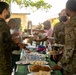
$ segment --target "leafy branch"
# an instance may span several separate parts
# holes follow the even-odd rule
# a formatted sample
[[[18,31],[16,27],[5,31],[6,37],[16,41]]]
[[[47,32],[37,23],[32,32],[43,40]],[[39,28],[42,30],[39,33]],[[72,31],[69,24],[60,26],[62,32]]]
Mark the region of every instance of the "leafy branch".
[[[37,10],[41,8],[42,9],[47,10],[51,8],[52,6],[48,3],[44,2],[44,0],[33,1],[29,0],[12,0],[12,2],[15,2],[19,5],[23,7],[23,6],[26,7],[30,7],[34,8],[34,6]],[[10,3],[11,0],[6,0],[6,2]]]

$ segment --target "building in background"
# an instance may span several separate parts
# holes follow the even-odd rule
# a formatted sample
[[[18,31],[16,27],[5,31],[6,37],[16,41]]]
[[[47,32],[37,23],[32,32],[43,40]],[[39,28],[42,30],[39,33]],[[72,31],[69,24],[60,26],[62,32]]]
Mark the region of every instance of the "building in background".
[[[29,13],[11,13],[11,18],[21,18],[21,24],[22,30],[27,29],[27,24],[28,22],[27,15],[29,15]]]

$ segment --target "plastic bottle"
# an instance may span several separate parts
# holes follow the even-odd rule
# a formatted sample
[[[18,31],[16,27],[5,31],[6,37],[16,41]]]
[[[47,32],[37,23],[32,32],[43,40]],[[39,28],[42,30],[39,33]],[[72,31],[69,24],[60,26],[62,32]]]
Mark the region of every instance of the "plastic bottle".
[[[25,58],[25,53],[23,49],[22,50],[20,58],[21,60]]]
[[[34,40],[32,44],[34,47],[35,49],[36,47],[36,42]]]

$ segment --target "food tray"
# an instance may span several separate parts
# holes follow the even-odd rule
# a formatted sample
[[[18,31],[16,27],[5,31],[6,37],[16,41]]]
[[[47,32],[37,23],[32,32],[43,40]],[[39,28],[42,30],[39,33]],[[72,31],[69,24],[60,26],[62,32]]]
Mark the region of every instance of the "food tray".
[[[30,64],[35,65],[47,65],[49,63],[46,61],[30,61]]]
[[[31,71],[30,71],[30,67],[34,65],[28,65],[28,70],[29,72],[34,73],[36,73]],[[44,66],[51,67],[49,65],[41,65]],[[51,71],[52,73],[52,70]]]
[[[25,60],[23,61],[17,61],[16,64],[28,64],[31,63]]]

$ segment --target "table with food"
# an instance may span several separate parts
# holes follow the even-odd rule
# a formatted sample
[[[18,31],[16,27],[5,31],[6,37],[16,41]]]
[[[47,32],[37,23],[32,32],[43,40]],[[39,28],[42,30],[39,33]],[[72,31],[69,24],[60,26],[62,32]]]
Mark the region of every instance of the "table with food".
[[[16,75],[62,75],[60,71],[59,70],[57,71],[53,71],[52,68],[55,64],[55,62],[51,61],[47,54],[42,54],[34,51],[33,53],[33,51],[29,53],[25,53],[24,58],[25,59],[21,59],[21,60],[16,62],[17,66],[17,71]],[[52,51],[52,53],[53,53],[53,52]]]
[[[57,71],[52,70],[52,67],[56,64],[53,60],[52,62],[49,56],[52,55],[57,55],[58,53],[58,51],[54,50],[52,51],[46,50],[46,47],[42,45],[39,45],[37,46],[35,41],[28,42],[27,41],[29,40],[24,40],[23,43],[26,43],[27,42],[27,46],[26,45],[27,50],[28,48],[30,52],[28,53],[25,49],[23,57],[20,59],[21,60],[16,62],[17,66],[17,70],[16,75],[62,75],[62,74],[59,69],[58,71],[56,70]],[[51,45],[54,47],[64,47],[61,45],[53,44],[55,45]],[[33,38],[31,39],[33,40],[34,37],[32,36],[28,36]],[[55,38],[52,37],[47,37],[53,39]],[[30,44],[32,43],[32,45]]]

